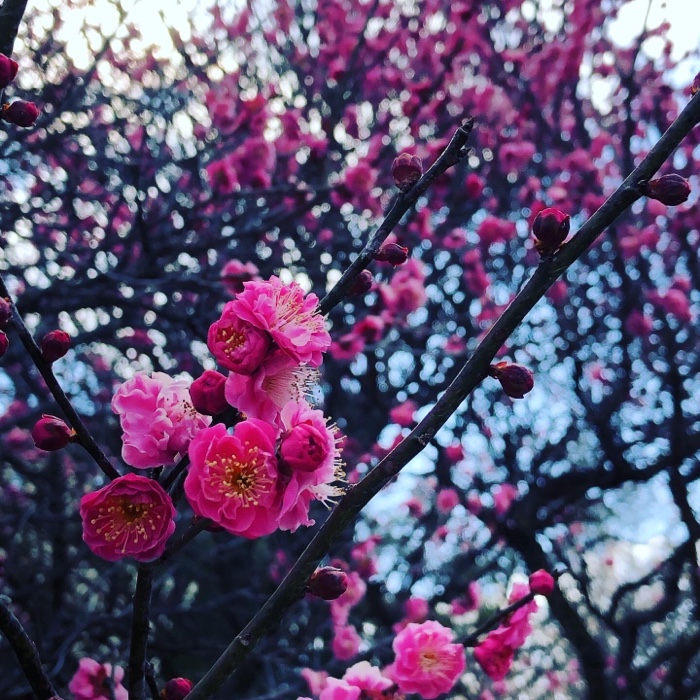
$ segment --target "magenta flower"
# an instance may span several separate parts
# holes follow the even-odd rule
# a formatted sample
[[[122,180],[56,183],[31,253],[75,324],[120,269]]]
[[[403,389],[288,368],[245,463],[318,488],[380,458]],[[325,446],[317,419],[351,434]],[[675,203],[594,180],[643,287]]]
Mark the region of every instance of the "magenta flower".
[[[210,519],[229,532],[251,539],[269,534],[278,528],[279,503],[278,498],[279,477],[275,452],[278,431],[272,426],[260,420],[250,419],[236,425],[232,436],[221,423],[202,430],[190,444],[189,452],[191,464],[184,486],[185,493],[192,508],[197,515]]]
[[[503,628],[499,628],[490,632],[485,639],[474,648],[474,657],[484,671],[492,680],[497,681],[503,680],[509,671],[514,658],[515,650],[504,637]]]
[[[126,474],[96,492],[89,493],[81,498],[80,513],[83,524],[83,539],[95,554],[109,561],[117,561],[127,556],[143,562],[157,558],[163,553],[167,541],[175,529],[175,509],[169,496],[156,481],[140,475]]]
[[[221,318],[210,326],[207,339],[207,344],[210,351],[220,365],[231,371],[242,374],[251,374],[257,370],[263,362],[269,352],[271,344],[271,338],[268,333],[241,319],[234,309],[235,301],[225,304]]]
[[[118,388],[112,400],[112,410],[120,416],[121,427],[124,433],[123,438],[122,459],[134,468],[146,468],[173,464],[181,453],[186,452],[191,439],[211,422],[211,417],[200,414],[192,407],[188,380],[176,380],[163,373],[155,372],[150,376],[144,373],[137,374]]]
[[[466,663],[463,645],[453,643],[454,635],[452,631],[434,620],[418,624],[410,622],[395,638],[393,644],[396,660],[390,668],[390,676],[397,684],[401,693],[417,693],[427,700],[448,692],[453,688],[464,671]]]
[[[382,675],[380,669],[372,665],[367,661],[361,661],[348,668],[342,678],[347,684],[359,688],[363,693],[363,697],[373,698],[391,697],[391,695],[388,691],[394,684],[391,680]]]
[[[319,700],[360,700],[362,690],[342,680],[329,677],[320,695]]]
[[[269,281],[251,281],[244,283],[244,290],[230,303],[232,311],[243,321],[270,334],[276,345],[299,363],[307,363],[315,367],[321,365],[323,352],[327,350],[331,342],[330,336],[325,326],[325,321],[318,311],[318,297],[314,294],[305,295],[299,283],[293,282],[285,286],[278,277],[272,276]]]
[[[128,700],[128,692],[121,682],[124,676],[124,669],[119,666],[113,667],[108,663],[102,664],[90,658],[84,658],[79,661],[79,667],[69,684],[69,690],[74,696],[75,700]]]
[[[361,642],[361,638],[353,625],[343,625],[334,627],[334,633],[332,643],[332,651],[336,658],[342,661],[346,661],[354,657],[359,653]]]

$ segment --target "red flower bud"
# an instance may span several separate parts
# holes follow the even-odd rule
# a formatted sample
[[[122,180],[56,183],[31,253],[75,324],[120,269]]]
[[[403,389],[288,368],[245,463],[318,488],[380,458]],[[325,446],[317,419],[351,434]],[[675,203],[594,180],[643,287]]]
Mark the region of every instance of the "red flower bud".
[[[55,451],[63,448],[73,440],[76,434],[64,421],[57,417],[44,414],[36,423],[32,429],[31,434],[36,446],[45,451]]]
[[[539,213],[534,220],[532,230],[533,234],[537,240],[536,248],[542,254],[554,252],[565,240],[568,235],[570,228],[570,217],[559,210],[554,208],[546,208]]]
[[[650,181],[643,185],[642,189],[642,193],[649,198],[657,200],[668,206],[676,206],[681,204],[688,199],[690,192],[690,186],[687,180],[678,174],[671,173]]]
[[[228,406],[225,396],[225,387],[226,377],[222,374],[213,370],[206,370],[199,378],[194,381],[190,387],[190,395],[194,408],[199,412],[206,415],[216,415],[224,411]]]
[[[394,266],[402,265],[408,258],[408,248],[407,248],[396,243],[386,243],[375,253],[374,258],[376,261],[389,263]]]
[[[5,55],[0,53],[0,90],[1,90],[8,86],[15,78],[18,70],[18,66],[17,62]]]
[[[0,297],[0,328],[5,328],[8,324],[12,317],[12,309],[9,300],[4,298]]]
[[[403,192],[407,192],[420,178],[423,172],[421,160],[418,156],[402,153],[394,159],[391,170],[396,186]]]
[[[40,111],[35,103],[22,100],[18,100],[10,104],[3,105],[0,117],[6,121],[20,127],[29,127],[33,125],[39,116]]]
[[[43,357],[48,363],[52,363],[65,355],[70,348],[71,343],[69,334],[61,330],[55,330],[46,334],[42,339],[40,343],[41,352]]]
[[[489,375],[495,378],[500,382],[505,393],[512,398],[521,398],[533,388],[534,384],[534,377],[532,372],[528,369],[520,365],[503,361],[491,366],[489,370]]]
[[[332,600],[336,599],[346,592],[348,584],[346,573],[337,567],[329,566],[318,568],[311,576],[308,582],[308,589],[310,593],[324,600]]]
[[[551,574],[543,569],[540,569],[529,576],[529,586],[532,593],[547,596],[551,594],[555,586],[555,581]]]
[[[165,685],[161,691],[160,696],[162,700],[184,700],[193,687],[193,682],[188,679],[180,677],[169,680]]]
[[[9,345],[9,341],[8,337],[4,332],[0,330],[0,358],[3,357],[6,353]]]
[[[363,295],[371,290],[373,285],[373,278],[371,273],[367,270],[363,270],[357,278],[353,281],[348,290],[348,296],[359,296]]]

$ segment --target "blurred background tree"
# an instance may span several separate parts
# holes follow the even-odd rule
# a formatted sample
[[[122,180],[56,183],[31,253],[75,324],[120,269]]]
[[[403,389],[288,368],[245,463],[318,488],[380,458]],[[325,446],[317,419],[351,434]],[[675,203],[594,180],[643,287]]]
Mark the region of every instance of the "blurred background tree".
[[[40,4],[25,16],[15,54],[21,73],[7,94],[37,101],[43,111],[34,129],[0,132],[0,267],[27,322],[38,335],[59,327],[71,334],[73,350],[53,368],[99,443],[117,461],[122,441],[109,403],[116,385],[139,369],[197,376],[215,365],[206,348],[207,328],[244,280],[277,274],[323,296],[357,253],[395,193],[390,163],[402,151],[432,163],[464,117],[476,117],[471,155],[432,186],[391,237],[411,255],[403,265],[375,264],[372,291],[345,301],[329,315],[334,341],[316,398],[346,436],[344,455],[351,483],[365,473],[433,402],[538,263],[529,228],[538,211],[552,205],[571,215],[573,231],[595,211],[670,124],[687,98],[689,57],[675,59],[665,26],[645,26],[629,47],[614,42],[611,29],[628,0],[407,2],[340,0],[221,3],[161,15],[166,38],[155,45],[156,28],[135,26],[127,2]],[[294,698],[309,692],[299,670],[308,667],[340,676],[352,658],[391,661],[391,627],[405,618],[408,598],[426,600],[428,615],[466,632],[505,600],[508,583],[539,568],[566,570],[533,635],[504,683],[492,683],[470,657],[461,694],[567,698],[692,698],[700,692],[699,448],[699,214],[695,195],[674,210],[654,200],[638,201],[551,290],[502,349],[502,356],[535,370],[536,389],[515,403],[490,379],[474,392],[425,451],[378,497],[333,553],[368,586],[346,625],[332,621],[325,603],[310,600],[296,606],[276,634],[262,643],[219,698]],[[65,688],[81,657],[125,663],[134,568],[97,560],[83,544],[76,502],[104,481],[79,447],[48,455],[36,449],[28,432],[41,413],[57,411],[19,342],[12,340],[0,370],[0,590],[33,637],[56,687]],[[209,532],[158,572],[149,654],[160,677],[199,677],[271,592],[311,534],[298,530],[251,542]],[[32,697],[4,641],[0,639],[0,697],[15,700]],[[697,185],[698,131],[694,131],[666,166]]]

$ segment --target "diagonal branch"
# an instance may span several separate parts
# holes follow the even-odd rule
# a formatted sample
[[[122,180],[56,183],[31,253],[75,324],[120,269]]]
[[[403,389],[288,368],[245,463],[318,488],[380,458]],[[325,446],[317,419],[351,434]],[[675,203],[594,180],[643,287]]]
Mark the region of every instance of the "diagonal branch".
[[[11,56],[13,51],[13,47],[20,23],[26,8],[27,0],[5,0],[0,8],[0,52],[7,56]]]

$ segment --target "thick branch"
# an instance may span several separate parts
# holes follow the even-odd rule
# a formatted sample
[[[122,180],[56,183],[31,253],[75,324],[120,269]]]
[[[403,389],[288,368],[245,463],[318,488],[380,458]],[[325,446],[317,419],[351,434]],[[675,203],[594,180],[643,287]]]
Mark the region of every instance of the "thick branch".
[[[133,605],[131,643],[129,659],[129,673],[128,684],[130,700],[144,700],[145,695],[146,652],[149,630],[150,605],[153,583],[154,569],[152,564],[139,565]]]
[[[11,56],[13,52],[13,48],[21,20],[26,8],[27,0],[5,0],[0,8],[0,52],[7,56]]]

